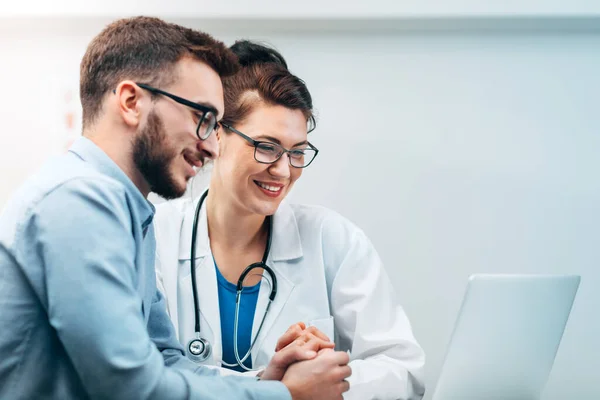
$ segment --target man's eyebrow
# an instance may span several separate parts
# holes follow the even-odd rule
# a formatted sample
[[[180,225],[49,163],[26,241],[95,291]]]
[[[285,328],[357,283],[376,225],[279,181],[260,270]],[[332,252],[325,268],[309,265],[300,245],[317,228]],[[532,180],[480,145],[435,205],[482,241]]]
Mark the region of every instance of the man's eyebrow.
[[[281,143],[278,139],[268,135],[260,135],[254,138],[255,140],[264,139],[278,144],[281,145]],[[302,141],[293,145],[292,148],[298,146],[305,144],[309,144],[307,140],[303,140],[305,141]]]
[[[194,103],[201,106],[202,106],[209,109],[209,110],[217,116],[219,113],[217,108],[216,107],[216,106],[209,102],[205,102],[199,101]]]

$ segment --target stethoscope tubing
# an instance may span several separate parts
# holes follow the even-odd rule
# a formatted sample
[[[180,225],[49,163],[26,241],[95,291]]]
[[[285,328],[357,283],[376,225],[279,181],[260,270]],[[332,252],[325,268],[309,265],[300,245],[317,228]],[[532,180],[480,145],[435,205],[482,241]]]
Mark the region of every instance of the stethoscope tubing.
[[[236,306],[234,318],[234,353],[237,364],[228,364],[222,361],[222,364],[229,367],[239,366],[248,371],[253,370],[244,365],[244,361],[249,357],[263,326],[272,303],[276,297],[277,289],[277,280],[274,272],[266,263],[270,251],[272,236],[272,216],[268,216],[267,221],[268,229],[266,246],[262,261],[250,265],[243,271],[238,280],[236,287]],[[252,341],[249,349],[243,357],[239,358],[238,345],[238,330],[239,310],[243,288],[243,282],[249,273],[255,268],[261,268],[269,274],[270,280],[266,279],[270,287],[269,299],[262,319],[255,337]],[[202,354],[197,355],[193,354],[194,360],[203,361],[209,357],[211,347],[209,342],[201,337],[200,316],[200,312],[199,301],[197,291],[197,286],[195,262],[195,251],[199,216],[201,208],[208,194],[208,190],[203,193],[196,208],[193,222],[190,255],[190,268],[192,291],[194,303],[195,330],[196,338],[188,343],[187,351],[191,353],[192,342],[197,341],[201,342],[203,346]]]

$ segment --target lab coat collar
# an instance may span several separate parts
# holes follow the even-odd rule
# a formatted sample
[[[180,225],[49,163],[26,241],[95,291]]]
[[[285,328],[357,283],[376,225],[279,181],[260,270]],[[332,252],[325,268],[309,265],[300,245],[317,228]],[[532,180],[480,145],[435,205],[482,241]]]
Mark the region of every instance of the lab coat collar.
[[[271,251],[271,259],[274,261],[286,261],[301,258],[303,255],[302,245],[297,221],[292,207],[284,200],[280,205],[273,218],[273,231]]]
[[[291,206],[284,200],[280,205],[273,218],[273,232],[270,259],[274,261],[286,261],[296,259],[302,257],[303,253],[299,229],[294,212]],[[190,249],[194,216],[196,208],[200,198],[198,198],[187,207],[184,214],[179,251],[179,260],[190,260]],[[211,253],[208,232],[206,208],[204,203],[200,212],[196,242],[196,258],[205,257]]]

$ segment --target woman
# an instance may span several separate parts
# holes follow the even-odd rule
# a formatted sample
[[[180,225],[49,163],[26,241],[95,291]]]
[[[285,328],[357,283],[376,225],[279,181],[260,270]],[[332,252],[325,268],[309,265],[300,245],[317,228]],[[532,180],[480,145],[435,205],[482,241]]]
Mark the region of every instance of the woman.
[[[288,204],[284,199],[303,171],[317,157],[318,149],[307,141],[307,134],[314,125],[311,96],[304,82],[289,72],[285,60],[277,51],[243,40],[231,48],[239,56],[242,70],[234,76],[224,80],[225,113],[218,133],[219,155],[215,161],[208,192],[194,202],[178,201],[159,205],[155,221],[157,240],[157,276],[180,340],[191,358],[209,365],[224,366],[241,371],[263,367],[279,348],[295,337],[304,325],[285,331],[299,321],[313,327],[311,333],[320,337],[322,332],[335,343],[336,350],[350,351],[352,374],[346,399],[413,399],[422,398],[424,354],[414,338],[407,317],[396,300],[392,285],[373,246],[362,231],[340,215],[322,207]],[[238,281],[246,267],[262,260],[267,264],[258,264],[238,286]],[[236,319],[236,289],[242,288],[238,311]],[[274,301],[268,301],[276,284]],[[276,283],[271,281],[269,272],[274,273]]]

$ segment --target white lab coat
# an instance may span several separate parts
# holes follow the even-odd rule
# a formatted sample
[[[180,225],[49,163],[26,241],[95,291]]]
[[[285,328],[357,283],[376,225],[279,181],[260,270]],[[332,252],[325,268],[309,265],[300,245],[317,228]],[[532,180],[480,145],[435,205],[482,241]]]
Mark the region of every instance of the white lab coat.
[[[259,368],[267,365],[274,352],[277,341],[289,326],[299,321],[314,325],[331,338],[336,343],[336,350],[350,351],[352,375],[349,379],[351,390],[344,395],[344,399],[421,399],[424,392],[424,353],[413,336],[410,324],[402,308],[398,303],[392,285],[372,244],[361,230],[337,213],[322,207],[289,204],[284,201],[274,215],[272,244],[267,263],[275,272],[278,282],[278,291],[252,353],[253,367]],[[157,243],[157,284],[166,297],[167,308],[181,343],[185,346],[194,336],[194,308],[190,271],[190,246],[195,207],[198,201],[177,200],[158,205],[155,220],[155,228]],[[221,332],[216,273],[208,239],[206,209],[203,205],[199,219],[195,261],[201,317],[202,336],[208,339],[212,345],[212,356],[205,364],[219,366],[222,354]],[[252,338],[254,338],[268,299],[269,285],[262,279],[253,326]]]

